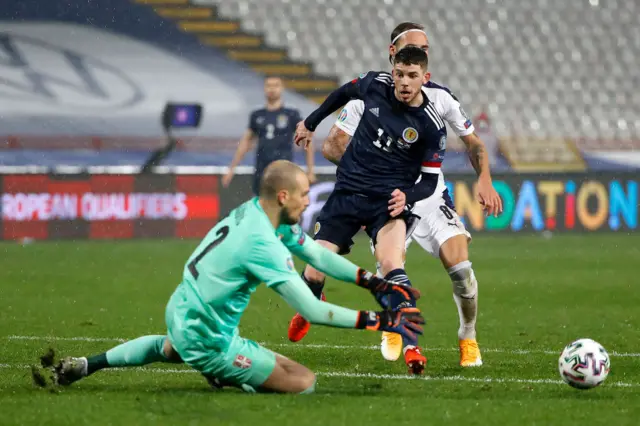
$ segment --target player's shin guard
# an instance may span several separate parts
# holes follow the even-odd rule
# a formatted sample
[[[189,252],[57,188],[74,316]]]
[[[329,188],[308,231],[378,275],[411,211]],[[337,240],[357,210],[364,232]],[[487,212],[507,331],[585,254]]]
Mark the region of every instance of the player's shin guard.
[[[463,261],[447,270],[452,282],[453,288],[453,296],[458,309],[460,320],[460,327],[458,333],[459,339],[476,339],[476,331],[475,327],[477,315],[477,300],[478,284],[473,271],[471,261]]]
[[[141,366],[156,362],[170,362],[166,357],[164,353],[163,348],[166,336],[154,335],[140,337],[117,346],[102,354],[87,358],[87,376],[104,368],[135,366]]]

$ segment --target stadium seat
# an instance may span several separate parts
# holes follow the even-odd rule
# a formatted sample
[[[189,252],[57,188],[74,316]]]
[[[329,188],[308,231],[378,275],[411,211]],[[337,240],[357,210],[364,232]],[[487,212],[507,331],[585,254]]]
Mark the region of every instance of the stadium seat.
[[[637,25],[640,4],[633,0],[577,2],[556,2],[549,0],[533,0],[526,2],[439,0],[420,2],[405,0],[388,0],[377,2],[373,8],[365,1],[318,0],[190,0],[195,4],[215,4],[221,15],[240,20],[245,30],[263,33],[269,43],[286,48],[293,59],[313,63],[318,73],[337,76],[344,83],[366,69],[389,69],[386,51],[391,29],[399,22],[411,20],[424,24],[431,41],[431,71],[434,79],[450,86],[472,114],[489,111],[496,132],[503,140],[503,149],[514,150],[509,156],[512,160],[533,163],[566,161],[576,166],[581,163],[577,150],[564,138],[619,139],[640,139],[640,121],[636,119],[637,113],[640,58],[640,29]],[[520,149],[523,140],[528,142]]]

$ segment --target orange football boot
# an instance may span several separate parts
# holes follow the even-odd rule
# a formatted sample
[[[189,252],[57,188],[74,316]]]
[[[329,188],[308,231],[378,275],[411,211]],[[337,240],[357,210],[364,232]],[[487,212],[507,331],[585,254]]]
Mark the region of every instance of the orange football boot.
[[[292,319],[289,325],[288,332],[288,337],[291,342],[297,342],[303,339],[307,334],[312,324],[297,312]],[[327,301],[323,292],[321,296],[321,301]]]
[[[460,365],[463,367],[473,367],[482,366],[483,364],[478,344],[476,339],[459,339],[460,361]]]
[[[420,348],[416,346],[406,346],[404,349],[404,356],[406,365],[407,365],[409,374],[417,375],[421,375],[424,371],[427,361]]]

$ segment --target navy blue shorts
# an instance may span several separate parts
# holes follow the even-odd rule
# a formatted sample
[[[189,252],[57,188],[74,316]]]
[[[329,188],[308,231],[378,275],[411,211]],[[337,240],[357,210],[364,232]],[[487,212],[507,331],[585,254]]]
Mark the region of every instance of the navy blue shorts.
[[[384,225],[392,219],[389,214],[388,206],[389,198],[374,198],[346,191],[336,190],[330,195],[317,218],[314,231],[314,239],[327,241],[339,246],[339,254],[348,254],[353,244],[353,236],[364,226],[366,232],[375,244],[377,234]],[[411,214],[410,210],[406,210],[400,216],[396,217],[407,221],[407,229],[411,227],[412,222],[416,217]]]

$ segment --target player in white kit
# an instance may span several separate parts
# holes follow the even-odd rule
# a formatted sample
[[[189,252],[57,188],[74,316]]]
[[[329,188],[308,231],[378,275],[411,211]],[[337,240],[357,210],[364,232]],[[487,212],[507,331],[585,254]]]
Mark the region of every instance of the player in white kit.
[[[439,168],[440,162],[435,161],[422,166],[432,167],[439,175],[437,188],[432,196],[415,204],[413,212],[422,218],[406,243],[407,248],[413,240],[434,257],[439,257],[453,283],[453,296],[459,312],[460,322],[458,333],[461,366],[468,367],[483,365],[476,337],[477,299],[477,283],[468,254],[468,247],[471,237],[456,212],[444,182],[444,177]],[[474,132],[473,124],[464,112],[458,101],[446,87],[430,82],[423,87],[423,91],[431,102],[430,109],[431,118],[445,126],[445,121],[467,146],[471,162],[479,176],[477,196],[488,214],[498,215],[502,210],[501,200],[492,185],[488,162],[483,143]],[[376,112],[365,112],[362,100],[352,100],[344,107],[323,146],[323,155],[337,165],[363,114]],[[428,50],[428,40],[422,26],[414,23],[402,23],[391,34],[390,59],[402,48],[411,45]],[[381,351],[386,360],[397,360],[402,352],[402,338],[394,333],[383,333]],[[384,271],[378,271],[384,277]],[[446,139],[441,142],[446,146]]]

